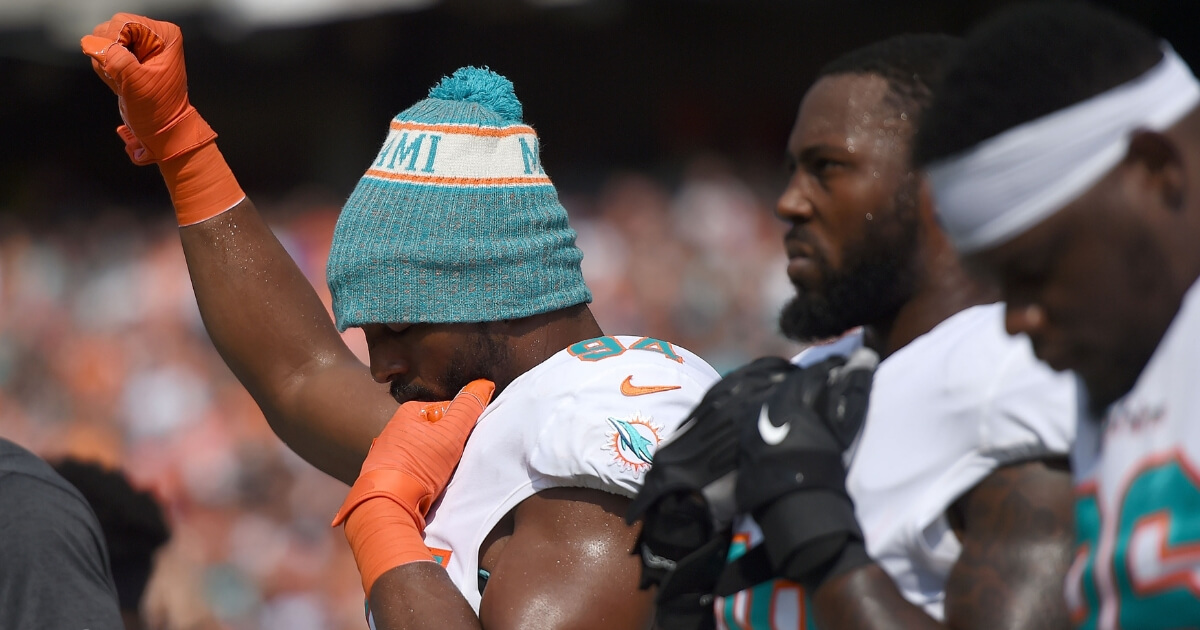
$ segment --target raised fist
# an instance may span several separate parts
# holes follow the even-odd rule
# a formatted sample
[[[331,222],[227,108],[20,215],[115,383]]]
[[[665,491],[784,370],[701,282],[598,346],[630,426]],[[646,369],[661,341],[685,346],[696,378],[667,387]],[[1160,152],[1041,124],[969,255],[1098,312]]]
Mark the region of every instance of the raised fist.
[[[212,141],[217,136],[189,102],[181,31],[176,25],[128,13],[118,13],[110,20],[99,25],[81,40],[82,51],[92,59],[93,69],[118,97],[119,110],[124,123],[116,130],[126,144],[126,151],[136,164],[144,165],[174,158]]]

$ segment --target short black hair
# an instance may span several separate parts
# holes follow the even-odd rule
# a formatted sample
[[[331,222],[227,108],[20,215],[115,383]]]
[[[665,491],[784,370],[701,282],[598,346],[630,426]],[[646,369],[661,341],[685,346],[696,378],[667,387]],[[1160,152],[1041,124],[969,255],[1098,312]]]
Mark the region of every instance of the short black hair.
[[[1006,130],[1080,102],[1141,75],[1163,58],[1158,38],[1141,27],[1110,12],[1080,3],[1019,4],[997,13],[969,31],[959,55],[946,74],[936,98],[925,117],[914,144],[914,161],[919,167],[961,152]]]
[[[150,576],[155,552],[166,543],[170,535],[161,507],[150,493],[135,489],[121,472],[107,469],[98,464],[70,458],[66,458],[52,463],[53,468],[65,479],[78,489],[90,505],[100,524],[109,553],[110,565],[117,588],[121,609],[136,611]]]
[[[913,123],[931,103],[934,91],[962,44],[960,39],[949,35],[924,33],[920,34],[901,34],[851,51],[826,64],[818,73],[818,79],[833,75],[862,74],[876,75],[886,80],[892,96],[897,100],[896,105],[905,112]]]

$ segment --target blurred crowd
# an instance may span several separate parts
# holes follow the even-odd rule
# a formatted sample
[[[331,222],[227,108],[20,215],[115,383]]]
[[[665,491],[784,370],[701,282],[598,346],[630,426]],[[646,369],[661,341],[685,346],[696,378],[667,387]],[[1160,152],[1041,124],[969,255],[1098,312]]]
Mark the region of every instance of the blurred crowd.
[[[0,232],[0,434],[49,459],[68,455],[124,470],[136,486],[150,490],[161,500],[173,534],[161,554],[142,608],[151,628],[363,629],[363,590],[347,544],[328,524],[348,488],[299,460],[272,434],[261,413],[212,348],[201,322],[170,211],[164,209],[160,221],[137,220],[119,209],[87,214],[50,229],[15,224]],[[761,354],[789,355],[798,348],[779,337],[775,316],[793,291],[784,274],[783,225],[772,215],[773,193],[715,158],[696,159],[673,183],[637,173],[614,174],[590,193],[559,189],[585,254],[583,273],[594,294],[593,310],[606,333],[647,335],[669,340],[700,354],[722,373]],[[338,208],[319,204],[259,203],[280,238],[328,304],[323,273]],[[348,344],[365,360],[365,344],[359,331],[345,334]]]

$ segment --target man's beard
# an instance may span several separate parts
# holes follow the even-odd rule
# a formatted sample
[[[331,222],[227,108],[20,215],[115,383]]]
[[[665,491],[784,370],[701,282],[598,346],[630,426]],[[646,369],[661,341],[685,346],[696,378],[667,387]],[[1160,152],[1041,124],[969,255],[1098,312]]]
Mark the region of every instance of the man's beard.
[[[393,398],[402,403],[411,401],[432,402],[451,400],[461,389],[474,380],[481,379],[495,380],[495,373],[505,371],[510,363],[509,353],[504,346],[491,337],[482,324],[480,330],[469,337],[465,343],[455,349],[443,373],[431,379],[432,383],[425,385],[409,382],[393,381],[390,386],[390,392]]]
[[[813,251],[813,260],[820,271],[822,282],[821,292],[801,290],[783,309],[780,316],[781,332],[790,339],[807,343],[835,337],[856,326],[875,324],[892,318],[911,297],[915,289],[917,273],[914,267],[918,236],[915,196],[897,194],[895,212],[877,214],[876,223],[861,241],[845,246],[842,269],[834,270],[821,251]]]

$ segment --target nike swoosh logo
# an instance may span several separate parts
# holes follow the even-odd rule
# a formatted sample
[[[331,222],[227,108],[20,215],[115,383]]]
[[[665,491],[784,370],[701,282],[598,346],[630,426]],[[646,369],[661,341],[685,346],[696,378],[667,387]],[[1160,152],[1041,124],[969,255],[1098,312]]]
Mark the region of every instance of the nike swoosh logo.
[[[680,389],[682,387],[678,385],[650,386],[636,386],[631,383],[632,375],[623,380],[620,386],[621,393],[626,396],[639,396]]]
[[[790,422],[777,427],[770,420],[766,404],[763,404],[759,414],[758,425],[758,430],[763,440],[766,444],[774,446],[780,444],[786,437],[790,431]]]

